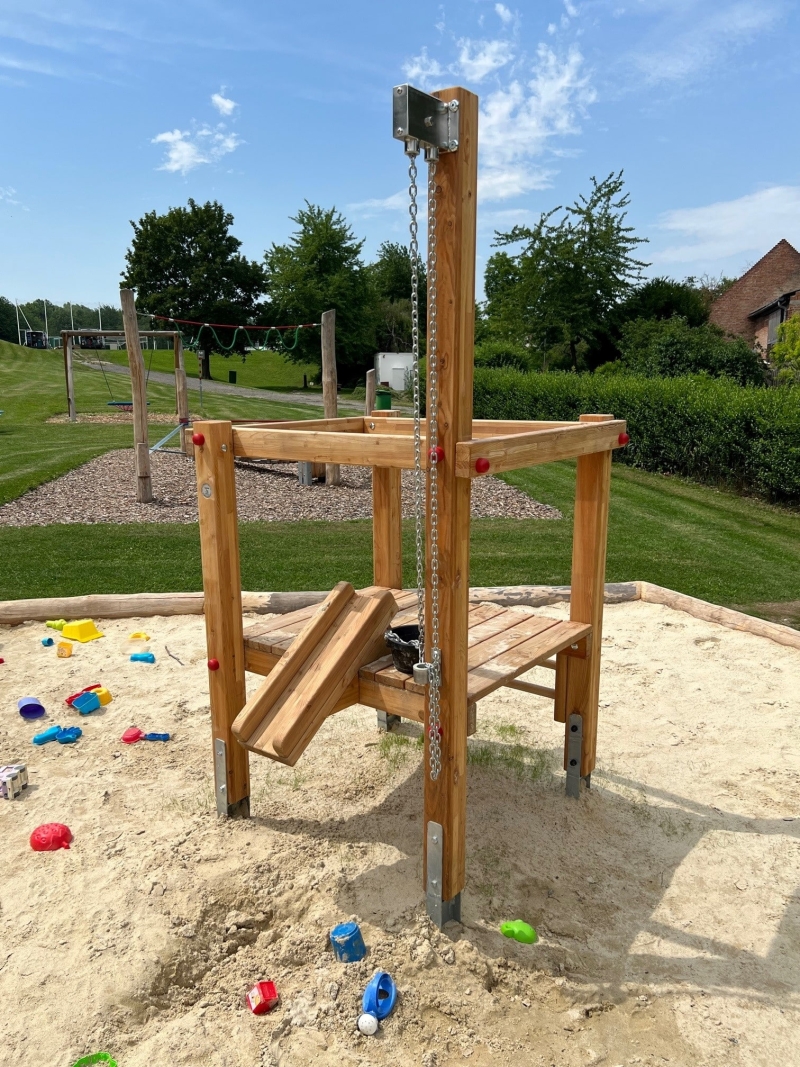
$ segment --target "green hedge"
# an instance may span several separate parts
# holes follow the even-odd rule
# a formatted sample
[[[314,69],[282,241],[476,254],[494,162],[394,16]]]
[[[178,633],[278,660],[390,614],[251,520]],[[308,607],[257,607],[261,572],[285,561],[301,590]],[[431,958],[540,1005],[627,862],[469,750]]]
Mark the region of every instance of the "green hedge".
[[[574,420],[582,413],[605,412],[627,420],[631,443],[614,454],[621,461],[651,471],[686,476],[708,484],[726,486],[761,495],[776,503],[800,504],[800,387],[770,389],[740,386],[728,380],[698,377],[656,378],[560,373],[532,374],[475,367],[474,418]]]

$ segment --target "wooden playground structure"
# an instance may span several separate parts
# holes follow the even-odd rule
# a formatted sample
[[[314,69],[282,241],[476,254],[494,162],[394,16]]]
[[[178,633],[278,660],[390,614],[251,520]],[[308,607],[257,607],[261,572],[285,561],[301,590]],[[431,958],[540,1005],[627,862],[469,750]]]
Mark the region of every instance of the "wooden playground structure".
[[[466,862],[467,736],[474,731],[477,701],[503,686],[551,698],[556,721],[564,723],[567,792],[577,797],[582,779],[588,786],[595,759],[611,452],[627,442],[624,422],[605,414],[584,414],[578,422],[501,421],[472,419],[478,99],[462,87],[427,95],[400,86],[394,93],[412,92],[419,103],[458,113],[458,136],[444,144],[435,169],[436,228],[438,232],[438,418],[432,426],[430,405],[416,456],[414,420],[385,415],[249,425],[220,421],[195,422],[194,426],[217,809],[225,815],[249,816],[249,750],[293,766],[328,715],[359,703],[375,708],[384,729],[400,716],[425,726],[424,886],[429,914],[438,925],[459,917]],[[323,604],[264,622],[243,626],[234,462],[236,457],[371,466],[373,481],[373,586],[357,593],[347,582],[340,583]],[[570,621],[549,618],[528,609],[469,604],[470,498],[472,478],[565,459],[577,459]],[[440,650],[436,728],[431,727],[430,686],[394,668],[383,637],[386,627],[415,620],[416,592],[403,591],[401,472],[416,466],[424,468],[427,491],[426,519],[425,626],[430,616],[435,575]],[[516,680],[537,664],[554,670],[552,688]],[[266,677],[248,702],[244,671]],[[431,512],[436,513],[438,564],[431,562]],[[436,508],[432,509],[430,468],[436,463]],[[428,396],[430,402],[432,362],[428,361]]]

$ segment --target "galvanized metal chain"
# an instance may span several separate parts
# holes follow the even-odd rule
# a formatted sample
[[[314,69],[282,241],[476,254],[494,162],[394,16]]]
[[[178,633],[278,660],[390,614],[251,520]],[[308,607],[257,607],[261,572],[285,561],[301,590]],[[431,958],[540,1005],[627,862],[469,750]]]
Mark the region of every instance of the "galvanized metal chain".
[[[440,690],[441,676],[439,581],[439,513],[437,456],[438,438],[437,260],[436,203],[436,151],[425,152],[429,162],[427,200],[428,242],[428,329],[427,334],[428,390],[427,395],[428,433],[428,500],[430,524],[428,572],[431,590],[430,615],[426,634],[425,589],[425,486],[422,463],[421,402],[420,369],[418,198],[416,158],[419,152],[419,142],[407,139],[405,151],[409,158],[409,216],[412,304],[412,383],[414,414],[414,498],[417,598],[417,611],[420,634],[419,653],[420,677],[426,677],[428,690],[429,772],[432,780],[437,780],[441,771]],[[425,662],[429,651],[431,660]]]
[[[419,643],[419,664],[424,663],[425,548],[424,502],[425,487],[422,466],[421,421],[419,299],[419,262],[417,186],[417,167],[416,158],[419,152],[419,143],[414,140],[408,140],[404,151],[409,158],[409,216],[411,276],[411,322],[413,362],[412,378],[414,424],[414,500],[417,612],[420,636]]]
[[[428,178],[428,297],[427,342],[428,386],[426,397],[428,432],[428,456],[429,560],[430,602],[429,635],[426,642],[430,657],[430,675],[428,691],[429,715],[429,772],[431,780],[437,780],[441,770],[440,690],[441,680],[441,657],[439,623],[440,612],[439,597],[439,509],[437,452],[438,446],[438,304],[437,221],[436,176],[438,152],[430,150]]]

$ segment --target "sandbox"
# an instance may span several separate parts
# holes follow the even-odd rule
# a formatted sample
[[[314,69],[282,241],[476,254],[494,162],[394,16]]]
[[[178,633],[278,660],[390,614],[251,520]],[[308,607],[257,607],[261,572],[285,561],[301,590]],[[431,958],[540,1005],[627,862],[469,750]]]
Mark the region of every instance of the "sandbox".
[[[398,734],[378,734],[373,710],[354,708],[330,718],[295,769],[254,760],[251,820],[229,820],[216,816],[209,756],[206,652],[202,615],[97,621],[106,635],[60,661],[39,643],[47,628],[37,622],[0,630],[3,758],[27,760],[31,785],[20,800],[1,804],[5,868],[0,894],[0,1040],[10,1061],[71,1066],[79,1056],[107,1049],[120,1065],[425,1064],[648,1064],[796,1064],[800,998],[800,755],[795,737],[800,651],[648,602],[607,605],[597,767],[581,804],[564,803],[563,726],[552,721],[551,704],[535,696],[502,689],[479,703],[478,733],[469,740],[468,865],[461,924],[436,931],[421,899],[420,727],[405,722]],[[399,1005],[376,1037],[360,1037],[355,1026],[362,988],[378,967],[392,972],[400,990]],[[80,724],[85,733],[76,746],[31,746],[36,727],[16,715],[16,696],[35,692],[49,711],[45,723]],[[362,964],[337,964],[327,941],[331,926],[354,916],[370,949]],[[27,845],[31,829],[48,820],[66,822],[75,834],[71,850],[37,855]],[[113,703],[82,719],[63,704],[64,696],[98,680],[112,689]],[[244,1008],[244,992],[259,978],[277,982],[282,1004],[258,1019]],[[501,938],[499,923],[517,917],[534,924],[541,938],[534,947]],[[128,634],[141,628],[150,634],[156,665],[129,663]],[[173,734],[170,743],[124,746],[119,738],[129,725]],[[567,605],[549,605],[547,614],[567,616]]]

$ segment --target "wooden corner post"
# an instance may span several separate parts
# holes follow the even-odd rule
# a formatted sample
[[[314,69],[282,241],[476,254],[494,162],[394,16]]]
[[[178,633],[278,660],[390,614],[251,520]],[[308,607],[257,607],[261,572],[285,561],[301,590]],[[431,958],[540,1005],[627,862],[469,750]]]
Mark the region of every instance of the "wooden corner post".
[[[196,446],[195,451],[207,647],[217,812],[231,816],[248,817],[250,792],[248,753],[232,736],[231,725],[246,703],[241,583],[232,426],[230,422],[210,421],[194,423],[194,437],[203,436],[203,443]]]
[[[71,333],[62,332],[62,339],[64,358],[69,421],[73,423],[77,422],[74,382],[73,359],[73,343],[74,339]]]
[[[194,451],[188,431],[189,419],[189,410],[187,384],[183,352],[182,340],[180,334],[176,332],[173,336],[174,371],[176,394],[176,413],[178,417],[180,426],[180,440],[181,450],[188,455],[192,455]]]
[[[460,895],[465,882],[467,721],[470,512],[470,478],[455,477],[456,443],[472,438],[472,422],[478,126],[478,97],[461,87],[434,93],[442,101],[458,100],[459,130],[457,150],[440,154],[435,173],[436,199],[437,268],[438,440],[445,456],[437,466],[438,479],[439,607],[442,672],[440,695],[441,772],[436,780],[431,779],[429,707],[426,712],[424,820],[425,884],[428,913],[440,925],[460,917]],[[426,585],[426,628],[430,627],[431,611],[430,559],[431,502],[429,493],[427,512],[428,574]],[[429,256],[428,285],[431,281],[431,265]],[[427,388],[430,397],[430,359]],[[430,302],[428,328],[430,340]]]
[[[137,482],[137,503],[150,503],[153,499],[151,476],[148,433],[146,379],[133,291],[129,289],[120,289],[120,295],[127,352],[130,370],[132,395],[135,459]]]
[[[335,419],[338,414],[338,383],[335,346],[335,325],[336,313],[334,309],[322,313],[321,320],[321,345],[323,400],[324,414],[326,419]],[[340,485],[341,481],[339,464],[325,464],[325,479],[326,485]]]
[[[557,656],[556,719],[565,722],[565,763],[568,791],[573,797],[578,795],[580,783],[575,774],[570,774],[570,761],[580,752],[580,777],[587,782],[596,762],[596,750],[608,521],[612,451],[608,449],[579,457],[577,463],[570,606],[570,621],[592,624],[591,640],[584,656],[574,655],[569,648]],[[603,422],[613,420],[613,415],[581,415],[580,422]],[[571,731],[580,733],[580,744],[570,743]],[[580,723],[570,721],[572,716],[580,716]]]

